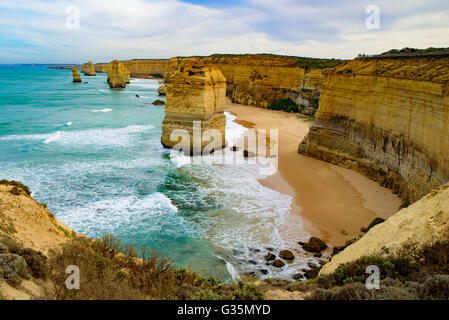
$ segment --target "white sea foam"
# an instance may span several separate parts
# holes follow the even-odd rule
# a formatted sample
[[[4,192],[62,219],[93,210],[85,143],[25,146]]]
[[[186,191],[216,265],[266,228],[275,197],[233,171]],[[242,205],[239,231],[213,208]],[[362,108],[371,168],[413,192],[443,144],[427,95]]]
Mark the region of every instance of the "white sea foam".
[[[56,132],[46,139],[45,139],[44,143],[47,144],[48,144],[55,141],[59,140],[62,136],[62,132],[61,131],[57,131],[59,132]]]
[[[72,124],[74,124],[70,121],[62,124],[58,124],[54,126],[56,127],[71,126]]]
[[[131,79],[131,83],[127,86],[130,87],[141,87],[149,89],[158,89],[160,85],[160,84],[158,80],[146,79]]]
[[[108,199],[89,202],[80,207],[73,208],[68,208],[57,217],[68,224],[76,230],[82,230],[90,235],[100,235],[104,233],[110,233],[119,234],[123,226],[126,226],[127,232],[138,233],[144,234],[150,237],[157,237],[162,234],[178,237],[184,236],[192,231],[188,228],[189,223],[176,213],[178,210],[164,194],[157,192],[150,195],[140,197],[136,196],[120,197],[112,197]]]
[[[125,127],[113,129],[109,128],[80,130],[76,131],[58,131],[53,133],[47,134],[21,135],[11,135],[0,138],[0,140],[44,140],[44,144],[57,143],[61,145],[68,145],[72,147],[89,145],[110,146],[130,146],[132,139],[132,134],[148,131],[155,127],[151,125],[133,125]]]
[[[103,108],[105,109],[101,109],[91,110],[91,112],[101,112],[103,113],[110,112],[113,110],[109,108]]]
[[[235,122],[236,118],[237,117],[233,115],[228,112],[224,112],[224,113],[226,117],[226,141],[229,146],[234,146],[237,142],[237,141],[248,129],[245,127]]]

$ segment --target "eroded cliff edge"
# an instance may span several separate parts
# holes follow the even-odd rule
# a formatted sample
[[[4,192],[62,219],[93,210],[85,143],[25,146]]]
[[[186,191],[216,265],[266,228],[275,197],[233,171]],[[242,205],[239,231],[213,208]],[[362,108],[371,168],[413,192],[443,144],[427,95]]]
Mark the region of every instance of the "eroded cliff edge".
[[[299,147],[299,153],[330,162],[359,172],[400,194],[406,203],[413,202],[421,198],[432,190],[449,181],[449,57],[414,57],[397,59],[356,59],[325,72],[322,86],[319,108],[316,113],[316,121],[309,133]]]
[[[274,55],[270,54],[241,54],[236,55],[226,54],[217,54],[206,57],[176,57],[169,59],[140,59],[121,61],[130,72],[131,77],[138,78],[145,78],[168,79],[175,70],[181,61],[199,60],[212,67],[219,69],[227,80],[226,87],[226,93],[234,102],[246,105],[252,105],[266,108],[274,101],[289,98],[297,104],[299,112],[310,115],[314,114],[317,108],[320,95],[320,89],[323,79],[323,70],[334,67],[344,62],[343,60],[331,59],[321,59]],[[96,72],[110,72],[110,63],[99,63],[95,65]]]

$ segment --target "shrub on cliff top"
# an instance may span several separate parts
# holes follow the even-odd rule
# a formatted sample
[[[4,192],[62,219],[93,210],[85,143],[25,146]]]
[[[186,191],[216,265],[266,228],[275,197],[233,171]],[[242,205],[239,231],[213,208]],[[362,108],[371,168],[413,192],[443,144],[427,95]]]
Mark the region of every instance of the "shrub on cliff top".
[[[262,296],[258,290],[246,284],[222,284],[214,278],[205,279],[195,273],[173,266],[171,260],[147,248],[121,244],[119,240],[111,236],[106,236],[99,240],[95,240],[82,237],[75,238],[62,245],[62,252],[56,251],[51,252],[50,264],[53,271],[50,276],[54,289],[47,292],[44,298],[49,299],[66,300],[70,299],[81,300],[147,299],[257,299]],[[68,265],[76,265],[80,271],[80,290],[67,290],[65,283],[68,276],[65,272]]]

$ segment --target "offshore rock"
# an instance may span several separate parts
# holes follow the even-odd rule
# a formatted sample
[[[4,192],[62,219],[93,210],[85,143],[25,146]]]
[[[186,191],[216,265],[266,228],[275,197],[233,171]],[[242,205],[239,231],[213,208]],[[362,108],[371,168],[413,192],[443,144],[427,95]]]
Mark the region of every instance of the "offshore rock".
[[[76,68],[74,67],[72,67],[72,70],[73,82],[80,83],[82,82],[81,76],[79,74]]]
[[[175,72],[173,72],[167,82],[165,110],[166,114],[162,124],[162,134],[161,141],[164,147],[170,148],[175,147],[194,154],[202,152],[212,152],[225,146],[225,126],[226,120],[223,112],[225,105],[226,80],[220,71],[201,62],[193,60],[194,61],[182,61]],[[181,129],[185,135],[179,134]]]
[[[111,63],[111,69],[107,76],[107,81],[109,84],[111,89],[112,88],[125,88],[127,82],[126,73],[124,73],[124,68],[121,63],[121,62],[117,60],[113,60]]]
[[[88,63],[83,65],[81,69],[81,71],[85,74],[83,75],[90,76],[96,76],[96,73],[95,68],[92,62],[93,61],[89,61]]]

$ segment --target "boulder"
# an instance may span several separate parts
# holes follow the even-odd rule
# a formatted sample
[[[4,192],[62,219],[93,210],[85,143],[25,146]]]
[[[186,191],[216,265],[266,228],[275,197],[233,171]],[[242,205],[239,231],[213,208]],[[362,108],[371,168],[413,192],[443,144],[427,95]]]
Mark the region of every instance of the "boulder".
[[[383,223],[385,220],[382,218],[375,218],[368,226],[367,228],[361,228],[362,233],[363,232],[367,232],[373,227],[378,224]]]
[[[317,253],[327,248],[327,245],[320,239],[316,237],[311,237],[308,242],[303,245],[303,249],[308,252],[312,252]]]
[[[156,100],[151,104],[154,105],[165,105],[165,102],[161,100]]]
[[[269,252],[265,257],[266,262],[267,261],[271,261],[276,259],[276,255],[272,254],[274,253]]]
[[[308,270],[304,270],[304,276],[308,279],[313,279],[317,277],[319,273],[320,269],[321,271],[322,266],[313,266]]]
[[[285,260],[294,260],[294,255],[291,251],[287,250],[282,250],[281,252],[280,250],[279,257]]]
[[[295,280],[299,280],[302,276],[302,274],[301,273],[297,273],[295,274],[291,277]]]
[[[243,156],[246,158],[250,157],[254,157],[256,156],[255,153],[247,150],[244,150],[243,152]]]
[[[273,266],[278,268],[282,268],[285,264],[282,260],[278,259],[279,260],[276,260],[273,262]]]
[[[74,67],[72,67],[72,70],[73,82],[77,83],[81,83],[82,81],[80,74],[79,74],[77,69]]]

